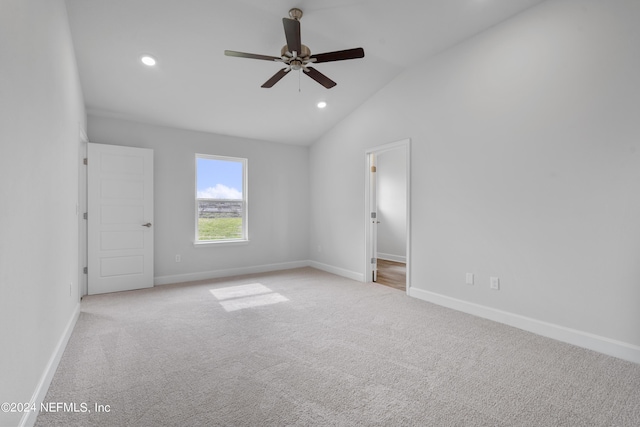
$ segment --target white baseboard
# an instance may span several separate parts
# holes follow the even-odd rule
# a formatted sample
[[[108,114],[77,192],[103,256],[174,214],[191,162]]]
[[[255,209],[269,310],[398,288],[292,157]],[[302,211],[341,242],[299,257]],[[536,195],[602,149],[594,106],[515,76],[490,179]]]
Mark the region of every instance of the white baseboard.
[[[80,313],[80,302],[76,306],[56,347],[50,358],[30,401],[39,409],[46,396],[48,389],[57,369],[59,363],[75,326]],[[39,411],[29,411],[24,413],[23,417],[18,425],[20,427],[31,427],[35,424]]]
[[[614,340],[604,337],[554,324],[508,312],[461,300],[435,293],[418,289],[411,287],[409,291],[409,295],[435,304],[498,322],[550,338],[598,352],[636,363],[640,363],[640,346]]]
[[[324,271],[347,278],[361,282],[364,282],[364,274],[351,271],[337,267],[322,263],[314,261],[309,261],[309,266]]]
[[[308,260],[297,261],[282,263],[245,267],[218,270],[181,274],[177,275],[159,276],[154,278],[154,286],[163,285],[211,279],[236,276],[248,274],[262,273],[266,272],[306,267],[310,265]]]
[[[380,260],[381,259],[395,262],[406,263],[406,258],[405,256],[390,254],[377,252],[377,256]]]
[[[311,267],[344,277],[354,280],[364,282],[364,275],[360,273],[354,272],[330,265],[308,260],[290,262],[238,268],[208,271],[175,275],[159,276],[154,278],[154,286],[203,280],[259,273],[283,270],[306,267]]]

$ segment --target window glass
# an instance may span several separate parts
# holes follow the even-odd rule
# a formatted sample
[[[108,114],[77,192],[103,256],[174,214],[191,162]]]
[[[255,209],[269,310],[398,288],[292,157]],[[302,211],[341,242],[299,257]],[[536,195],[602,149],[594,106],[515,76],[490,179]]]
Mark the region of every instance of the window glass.
[[[247,240],[246,159],[197,154],[196,159],[196,242],[215,242],[235,240]]]

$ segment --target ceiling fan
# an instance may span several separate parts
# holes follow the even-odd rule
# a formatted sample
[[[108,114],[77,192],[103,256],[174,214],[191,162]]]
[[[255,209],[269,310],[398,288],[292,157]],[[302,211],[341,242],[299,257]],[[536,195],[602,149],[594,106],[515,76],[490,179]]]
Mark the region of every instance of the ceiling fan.
[[[283,18],[284,31],[287,44],[281,48],[281,57],[254,54],[227,50],[223,53],[227,56],[271,61],[283,63],[287,66],[280,70],[262,85],[263,88],[271,88],[288,73],[292,70],[301,70],[308,76],[329,90],[337,84],[320,72],[308,65],[310,64],[346,60],[365,57],[363,48],[357,48],[318,54],[312,54],[309,48],[301,43],[300,19],[303,14],[302,10],[293,7],[289,12],[290,18]]]

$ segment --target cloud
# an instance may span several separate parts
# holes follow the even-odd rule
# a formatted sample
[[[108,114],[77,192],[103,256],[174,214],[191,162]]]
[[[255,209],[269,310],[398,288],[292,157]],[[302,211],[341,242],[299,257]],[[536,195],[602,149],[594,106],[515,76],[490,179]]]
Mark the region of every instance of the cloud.
[[[234,188],[230,188],[222,184],[216,184],[216,187],[210,187],[206,189],[197,191],[197,198],[220,199],[242,199],[242,192]]]

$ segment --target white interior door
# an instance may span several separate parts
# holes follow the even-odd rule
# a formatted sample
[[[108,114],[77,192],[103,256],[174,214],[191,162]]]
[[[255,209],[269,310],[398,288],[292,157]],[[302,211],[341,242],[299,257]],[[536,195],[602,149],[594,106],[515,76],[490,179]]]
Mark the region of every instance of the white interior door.
[[[371,246],[371,257],[372,281],[377,282],[377,241],[379,218],[378,220],[377,191],[377,181],[376,177],[377,173],[376,158],[376,153],[371,153],[369,157],[370,161],[369,167],[370,173],[370,213],[371,211],[370,220]]]
[[[88,295],[153,287],[153,150],[129,147],[88,143],[87,194],[88,216],[87,220],[88,256]]]

